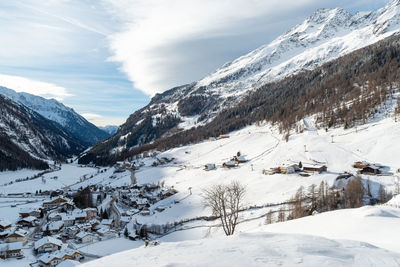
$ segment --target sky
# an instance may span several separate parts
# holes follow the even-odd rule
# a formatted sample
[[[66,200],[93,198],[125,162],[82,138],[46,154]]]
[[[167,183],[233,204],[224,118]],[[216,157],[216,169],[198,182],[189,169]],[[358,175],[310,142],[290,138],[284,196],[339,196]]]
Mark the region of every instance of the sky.
[[[49,98],[54,98],[71,107],[96,125],[121,125],[131,113],[147,104],[152,96],[173,87],[201,79],[225,63],[245,54],[258,47],[271,41],[305,19],[319,8],[342,7],[351,12],[375,10],[387,4],[388,0],[217,0],[43,0],[15,0],[11,1],[0,1],[0,85]]]

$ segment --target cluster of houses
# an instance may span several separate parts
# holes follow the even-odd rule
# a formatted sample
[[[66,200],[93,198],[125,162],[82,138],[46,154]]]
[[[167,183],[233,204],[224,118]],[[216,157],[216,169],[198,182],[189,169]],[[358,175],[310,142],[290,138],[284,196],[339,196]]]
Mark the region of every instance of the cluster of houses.
[[[263,174],[267,175],[280,174],[292,174],[297,173],[302,176],[309,176],[309,173],[319,173],[326,172],[327,170],[327,166],[322,164],[304,164],[300,162],[298,163],[300,164],[282,164],[284,165],[278,167],[270,168],[270,170],[263,170]]]
[[[359,174],[374,175],[379,175],[387,173],[388,167],[386,166],[380,165],[382,164],[376,163],[372,164],[365,161],[356,161],[358,162],[354,162],[353,167],[357,169]]]
[[[120,203],[130,208],[128,210],[123,212],[120,224],[124,224],[130,221],[126,217],[138,214],[145,216],[151,215],[150,206],[156,203],[161,200],[176,194],[178,191],[173,188],[163,188],[159,185],[151,184],[140,185],[127,186],[123,187],[118,190],[119,203]],[[125,225],[121,225],[122,227]]]
[[[70,249],[67,244],[65,244],[59,239],[49,236],[47,236],[42,238],[34,243],[34,251],[37,256],[38,254],[38,260],[37,265],[41,267],[54,266],[58,265],[61,261],[67,260],[80,261],[85,257],[81,253],[76,250]]]

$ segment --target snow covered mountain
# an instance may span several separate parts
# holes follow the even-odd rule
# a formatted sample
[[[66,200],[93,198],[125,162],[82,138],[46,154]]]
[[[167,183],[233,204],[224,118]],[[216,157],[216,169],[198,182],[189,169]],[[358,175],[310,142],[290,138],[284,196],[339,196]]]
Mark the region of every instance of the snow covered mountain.
[[[22,105],[0,95],[0,171],[7,170],[14,170],[20,168],[35,168],[44,169],[48,165],[41,160],[60,160],[78,153],[85,148],[79,140],[73,138],[69,133],[65,132],[59,124],[49,120],[32,110]]]
[[[44,117],[61,125],[66,132],[68,132],[77,139],[81,141],[84,145],[88,146],[105,139],[111,135],[97,127],[78,114],[72,109],[53,99],[47,99],[23,92],[18,93],[13,90],[0,86],[0,94],[5,96],[16,102],[21,104],[38,113]]]
[[[120,126],[112,125],[106,125],[108,126],[103,126],[97,127],[100,129],[108,133],[110,136],[115,134],[117,131],[119,127]]]
[[[319,9],[304,21],[270,43],[259,48],[229,63],[197,82],[177,87],[160,94],[155,95],[147,106],[131,115],[115,135],[100,144],[92,150],[93,154],[104,156],[114,154],[151,143],[163,137],[167,137],[186,130],[212,123],[215,118],[247,97],[257,97],[249,95],[263,86],[283,80],[307,70],[313,70],[325,63],[330,62],[357,50],[397,34],[400,30],[400,1],[396,0],[391,2],[385,7],[374,12],[360,13],[353,15],[343,9]]]

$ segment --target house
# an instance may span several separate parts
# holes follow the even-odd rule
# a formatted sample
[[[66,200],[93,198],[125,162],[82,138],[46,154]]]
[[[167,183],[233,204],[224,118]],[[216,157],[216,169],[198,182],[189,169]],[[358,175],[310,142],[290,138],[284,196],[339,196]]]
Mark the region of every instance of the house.
[[[14,242],[16,243],[4,244],[0,244],[0,258],[4,259],[9,258],[20,258],[24,256],[22,250],[23,245],[22,242]]]
[[[374,165],[371,165],[367,166],[363,168],[359,171],[361,174],[374,175],[381,174],[381,171],[379,166]]]
[[[76,236],[75,238],[77,242],[82,243],[89,243],[93,242],[93,235],[91,233],[85,232],[79,232]]]
[[[147,199],[139,199],[136,201],[136,205],[138,209],[142,209],[150,206],[150,205]]]
[[[25,230],[21,229],[19,229],[17,230],[9,235],[8,234],[7,241],[9,243],[17,242],[21,242],[25,245],[28,240],[28,238],[29,232]]]
[[[36,224],[37,218],[33,216],[30,216],[23,218],[18,221],[18,224],[25,227],[32,227],[36,226]]]
[[[64,227],[68,227],[74,225],[75,221],[75,216],[64,214],[61,215],[62,219],[61,219],[64,225]]]
[[[104,219],[102,220],[101,220],[100,224],[101,222],[101,224],[106,226],[111,227],[114,221],[113,219]]]
[[[61,214],[59,213],[50,213],[48,216],[49,221],[54,221],[52,222],[56,221],[60,221],[62,218]]]
[[[37,254],[39,254],[51,252],[59,250],[62,246],[62,241],[53,237],[49,236],[45,236],[47,237],[44,237],[34,243],[34,249]]]
[[[233,161],[237,164],[242,163],[244,163],[248,161],[244,156],[234,156],[232,160]]]
[[[116,236],[116,232],[112,230],[108,229],[110,228],[102,227],[104,228],[100,228],[97,232],[101,237],[102,240],[108,239],[112,238]]]
[[[141,211],[140,214],[140,215],[145,216],[150,216],[151,215],[151,211],[147,209],[145,209]]]
[[[74,214],[76,224],[77,223],[85,223],[87,219],[85,218],[87,217],[86,213],[82,211],[83,212],[79,212]]]
[[[68,202],[61,203],[60,206],[64,211],[74,210],[75,207],[72,201],[68,201]]]
[[[21,218],[24,218],[29,216],[33,216],[37,218],[39,218],[41,215],[41,209],[39,208],[26,208],[24,209],[20,209],[20,210],[19,214]]]
[[[54,252],[53,254],[57,256],[63,260],[80,260],[84,258],[78,251],[67,248],[59,251]]]
[[[169,189],[165,192],[161,192],[160,195],[161,199],[164,199],[171,196],[175,195],[178,191],[172,188]]]
[[[119,219],[120,227],[122,228],[126,226],[130,221],[130,217],[128,216],[121,216],[120,221]]]
[[[94,219],[96,219],[97,215],[97,209],[95,208],[87,208],[82,211],[86,212],[86,220],[89,220],[87,221]]]
[[[2,219],[0,221],[0,232],[2,232],[11,227],[11,223],[8,220]]]
[[[79,261],[71,260],[65,260],[56,266],[61,267],[74,267],[80,265],[80,262]]]
[[[216,169],[216,165],[214,164],[206,164],[204,168],[205,171],[208,171]]]
[[[77,266],[81,264],[79,261],[71,260],[65,260],[63,261],[59,264],[56,266],[61,267],[73,267]]]
[[[362,169],[370,165],[368,162],[364,161],[356,161],[358,162],[354,162],[353,167],[355,168]]]
[[[77,234],[78,234],[80,230],[78,226],[74,225],[72,226],[70,226],[66,228],[66,233],[68,237],[72,239],[73,238],[75,238]]]
[[[316,172],[320,173],[325,172],[327,171],[327,167],[324,165],[303,165],[303,170],[306,172]]]
[[[60,197],[58,197],[53,200],[47,202],[43,202],[43,207],[45,210],[49,210],[54,209],[60,207],[63,203],[68,202],[68,200],[64,198]]]
[[[237,166],[237,165],[235,161],[230,161],[223,163],[223,167],[226,168],[233,168]]]
[[[42,255],[38,260],[38,265],[41,267],[57,266],[61,261],[62,263],[62,259],[61,259],[57,256],[53,254],[44,254],[46,255]]]
[[[64,222],[62,221],[58,221],[54,222],[51,222],[46,225],[42,227],[42,231],[50,231],[50,233],[55,234],[59,232],[64,226]]]

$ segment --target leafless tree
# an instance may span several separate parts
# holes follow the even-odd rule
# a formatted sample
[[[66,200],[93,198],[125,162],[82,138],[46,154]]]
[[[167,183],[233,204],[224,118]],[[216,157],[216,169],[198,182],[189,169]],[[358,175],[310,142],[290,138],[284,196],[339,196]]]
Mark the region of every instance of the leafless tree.
[[[227,236],[234,234],[235,229],[237,225],[238,221],[239,212],[242,207],[242,203],[245,195],[246,190],[245,187],[238,182],[234,180],[231,184],[227,185],[214,185],[209,189],[205,189],[203,199],[205,206],[211,208],[213,215],[218,216],[221,221],[222,226],[224,231]]]

